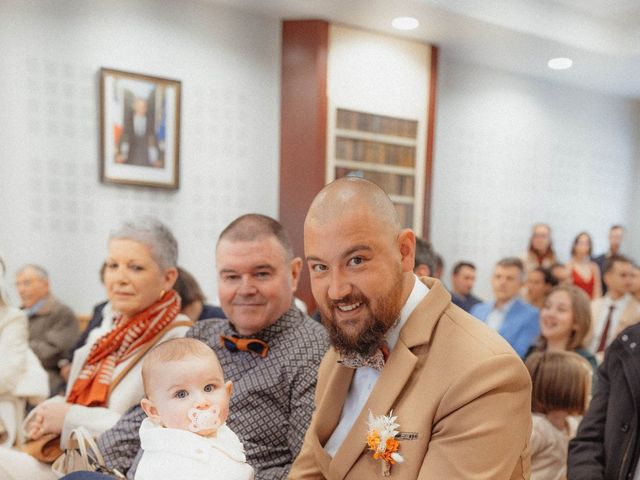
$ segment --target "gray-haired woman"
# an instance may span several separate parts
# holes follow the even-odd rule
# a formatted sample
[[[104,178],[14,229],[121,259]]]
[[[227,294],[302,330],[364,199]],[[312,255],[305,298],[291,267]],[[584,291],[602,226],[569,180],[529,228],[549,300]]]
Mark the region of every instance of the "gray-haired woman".
[[[180,298],[172,288],[177,276],[177,242],[168,228],[157,220],[147,217],[125,223],[110,234],[104,279],[110,306],[105,311],[102,325],[91,331],[85,345],[75,351],[65,397],[55,397],[38,406],[25,420],[27,434],[30,439],[37,440],[48,434],[61,434],[61,446],[65,446],[71,431],[78,426],[83,426],[96,436],[113,426],[124,412],[139,401],[144,395],[140,371],[141,365],[140,358],[151,346],[166,339],[183,336],[192,322],[180,312]],[[0,478],[55,479],[49,466],[24,453],[0,448]]]

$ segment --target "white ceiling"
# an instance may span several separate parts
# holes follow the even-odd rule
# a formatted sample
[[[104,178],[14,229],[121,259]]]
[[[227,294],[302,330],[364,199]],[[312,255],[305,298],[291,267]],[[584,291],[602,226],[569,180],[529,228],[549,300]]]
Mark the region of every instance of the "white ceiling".
[[[208,0],[257,14],[283,19],[320,19],[408,37],[435,44],[446,57],[459,59],[617,95],[640,98],[640,0]],[[390,26],[391,19],[397,16],[415,16],[420,22],[418,29],[405,33],[398,32]],[[575,65],[566,71],[552,71],[547,66],[547,60],[558,56],[570,57]]]

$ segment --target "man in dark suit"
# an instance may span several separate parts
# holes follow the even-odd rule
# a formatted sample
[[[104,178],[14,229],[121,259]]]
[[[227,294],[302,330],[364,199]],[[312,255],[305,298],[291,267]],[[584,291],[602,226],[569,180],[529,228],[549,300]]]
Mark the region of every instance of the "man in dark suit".
[[[492,279],[492,285],[495,301],[477,304],[472,308],[470,313],[478,318],[500,333],[521,357],[525,356],[526,351],[534,342],[540,333],[539,320],[539,310],[529,305],[519,298],[519,292],[523,283],[524,268],[521,260],[515,257],[510,257],[500,260],[496,265]]]
[[[620,249],[624,235],[624,228],[620,225],[613,225],[610,229],[608,238],[609,240],[609,250],[605,253],[604,253],[592,259],[597,264],[600,269],[603,295],[607,293],[607,285],[605,284],[604,277],[605,263],[611,256],[620,254]]]
[[[118,151],[115,162],[141,166],[162,167],[162,162],[155,133],[155,124],[153,116],[153,112],[149,110],[149,100],[138,97],[134,97],[126,103],[131,105],[131,108],[126,109],[123,132],[118,147]],[[149,96],[153,99],[153,93]]]
[[[482,300],[472,294],[473,287],[475,283],[476,275],[476,269],[473,263],[465,261],[460,261],[455,264],[452,273],[451,293],[452,297],[452,302],[464,310],[469,312],[474,305],[482,302]]]

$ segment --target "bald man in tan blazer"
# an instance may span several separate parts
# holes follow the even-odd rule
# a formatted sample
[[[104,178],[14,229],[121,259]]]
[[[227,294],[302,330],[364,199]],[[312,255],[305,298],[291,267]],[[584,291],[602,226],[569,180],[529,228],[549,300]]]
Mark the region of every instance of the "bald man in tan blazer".
[[[450,295],[438,280],[426,278],[419,280],[412,273],[415,238],[412,231],[400,229],[393,206],[384,192],[374,185],[361,179],[346,178],[330,184],[315,198],[305,222],[305,253],[311,274],[312,290],[334,345],[324,358],[320,368],[315,398],[316,408],[301,451],[290,472],[290,479],[368,480],[382,476],[384,460],[375,459],[367,444],[367,419],[370,411],[374,416],[392,414],[397,417],[399,453],[405,461],[389,465],[390,477],[405,480],[424,479],[458,479],[473,480],[528,479],[530,474],[529,442],[531,427],[531,383],[526,368],[511,347],[493,330],[451,303]],[[369,367],[351,368],[339,363],[355,351],[366,352],[364,341],[372,341],[381,330],[382,339],[392,345],[380,373],[371,373]],[[374,328],[379,323],[385,324],[382,330]],[[391,333],[395,328],[399,333],[395,339]],[[362,397],[362,388],[371,390]]]

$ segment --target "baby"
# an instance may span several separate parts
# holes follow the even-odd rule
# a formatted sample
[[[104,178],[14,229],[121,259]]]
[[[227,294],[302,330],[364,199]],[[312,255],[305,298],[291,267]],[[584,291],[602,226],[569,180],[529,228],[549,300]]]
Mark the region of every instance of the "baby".
[[[179,338],[164,342],[155,347],[145,356],[142,367],[142,373],[145,395],[141,405],[147,416],[140,426],[141,445],[144,451],[135,475],[135,480],[166,480],[190,478],[222,478],[230,480],[253,480],[253,469],[247,464],[242,444],[236,435],[225,423],[229,410],[229,402],[232,391],[232,382],[224,382],[223,372],[217,357],[210,347],[196,339]]]

